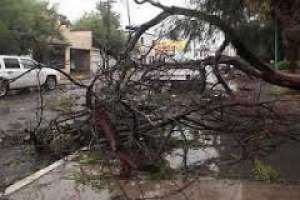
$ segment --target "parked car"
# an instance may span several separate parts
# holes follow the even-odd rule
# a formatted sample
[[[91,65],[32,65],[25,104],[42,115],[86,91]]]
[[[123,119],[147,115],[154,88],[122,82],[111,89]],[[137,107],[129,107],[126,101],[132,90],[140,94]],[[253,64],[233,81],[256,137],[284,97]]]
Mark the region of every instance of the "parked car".
[[[18,89],[32,87],[42,85],[49,90],[54,90],[56,87],[60,79],[59,73],[56,70],[48,68],[41,68],[39,64],[34,60],[28,57],[0,55],[0,97],[5,96],[10,89]]]

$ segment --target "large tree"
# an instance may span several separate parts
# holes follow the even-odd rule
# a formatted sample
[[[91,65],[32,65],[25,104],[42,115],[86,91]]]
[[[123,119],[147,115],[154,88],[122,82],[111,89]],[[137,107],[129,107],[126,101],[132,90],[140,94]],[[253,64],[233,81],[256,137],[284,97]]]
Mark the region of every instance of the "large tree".
[[[260,24],[264,25],[267,20],[268,22],[272,21],[279,24],[278,25],[280,28],[283,42],[285,57],[289,63],[291,68],[295,69],[300,58],[300,51],[299,47],[300,41],[300,23],[299,25],[300,19],[300,0],[287,0],[289,1],[281,0],[244,0],[240,5],[245,9],[249,10],[250,13],[258,19]]]
[[[230,18],[223,17],[217,12],[208,12],[207,10],[203,9],[186,8],[178,6],[167,6],[158,2],[150,0],[145,0],[141,1],[135,0],[135,2],[141,4],[148,3],[161,9],[163,11],[151,20],[139,27],[135,27],[136,31],[130,41],[125,54],[133,48],[138,40],[145,31],[154,26],[160,24],[164,20],[172,16],[183,16],[196,19],[196,21],[208,23],[210,26],[214,26],[225,34],[226,40],[224,45],[225,47],[230,43],[237,50],[238,58],[227,58],[218,56],[210,60],[210,63],[214,63],[216,59],[225,63],[234,65],[248,74],[261,78],[270,83],[292,88],[296,89],[300,89],[300,77],[289,74],[285,74],[278,71],[274,70],[272,66],[262,60],[257,56],[256,51],[251,51],[245,44],[244,40],[239,36],[239,32],[236,26]],[[230,12],[235,15],[235,9]],[[295,31],[291,31],[290,33],[297,32],[297,28]],[[250,31],[248,35],[253,34]],[[296,19],[293,24],[297,23]],[[295,28],[298,26],[290,26]],[[296,40],[296,36],[292,37]],[[224,49],[222,44],[222,52]],[[290,62],[293,59],[289,59]]]
[[[0,15],[0,47],[1,45],[0,54],[27,54],[32,49],[36,46],[47,41],[51,37],[55,37],[59,36],[57,24],[57,20],[59,16],[56,12],[54,8],[49,8],[48,3],[44,1],[34,0],[1,0]]]
[[[226,23],[234,28],[238,37],[242,40],[244,44],[251,52],[255,52],[258,57],[267,62],[274,59],[274,23],[271,17],[267,17],[268,8],[268,4],[261,4],[259,8],[255,3],[242,2],[239,0],[231,0],[227,1],[221,0],[210,0],[200,1],[190,0],[191,4],[196,7],[197,10],[207,13],[211,13],[216,15],[223,19]],[[208,22],[197,20],[190,16],[183,18],[177,18],[174,28],[171,32],[171,36],[176,36],[176,33],[180,35],[184,34],[185,37],[191,40],[197,40],[197,41],[214,39],[217,34],[218,36],[218,27],[214,26],[209,26]],[[207,43],[207,47],[211,44]]]

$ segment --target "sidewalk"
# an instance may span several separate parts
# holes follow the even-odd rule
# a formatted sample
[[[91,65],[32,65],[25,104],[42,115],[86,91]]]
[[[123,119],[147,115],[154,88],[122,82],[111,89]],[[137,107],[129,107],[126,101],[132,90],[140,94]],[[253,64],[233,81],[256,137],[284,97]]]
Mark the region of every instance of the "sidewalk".
[[[115,188],[114,190],[110,189],[97,190],[89,186],[80,185],[70,178],[75,173],[80,171],[80,165],[74,161],[68,160],[60,160],[47,168],[42,170],[6,189],[5,194],[2,198],[7,198],[11,200],[108,200],[120,195],[119,190]],[[174,193],[163,199],[176,200],[186,199],[197,200],[282,200],[300,200],[300,185],[291,186],[287,185],[267,185],[258,183],[254,183],[226,180],[217,180],[210,178],[203,178],[192,184],[187,189],[180,193]],[[185,184],[179,181],[175,183],[170,181],[154,182],[146,182],[140,183],[138,188],[136,182],[129,181],[120,183],[127,193],[130,198],[151,198],[165,194],[175,190]]]

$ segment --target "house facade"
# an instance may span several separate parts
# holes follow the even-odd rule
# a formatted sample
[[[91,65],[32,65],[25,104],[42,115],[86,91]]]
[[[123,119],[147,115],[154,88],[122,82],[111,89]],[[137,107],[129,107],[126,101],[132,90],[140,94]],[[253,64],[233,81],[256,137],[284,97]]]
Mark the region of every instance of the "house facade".
[[[63,36],[63,40],[58,39],[56,38],[49,40],[47,50],[42,57],[42,62],[48,65],[58,67],[60,68],[68,74],[75,76],[78,78],[86,78],[96,72],[98,67],[101,62],[100,50],[93,46],[93,32],[90,30],[70,29],[68,25],[62,25],[60,28],[61,35]]]
[[[101,61],[100,50],[94,47],[93,46],[93,32],[89,30],[72,30],[65,26],[60,29],[62,34],[68,44],[65,49],[65,64],[64,69],[66,73],[81,76],[86,76],[96,72],[97,68]]]

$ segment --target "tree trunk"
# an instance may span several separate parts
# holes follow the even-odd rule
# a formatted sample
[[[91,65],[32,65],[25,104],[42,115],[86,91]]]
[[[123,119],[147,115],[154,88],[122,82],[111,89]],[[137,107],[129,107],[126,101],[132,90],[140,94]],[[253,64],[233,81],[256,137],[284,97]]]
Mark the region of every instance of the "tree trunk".
[[[292,70],[294,73],[297,67],[297,64],[300,59],[300,0],[272,0],[272,9],[274,16],[279,22],[282,28],[283,42],[286,60],[289,62],[291,72]]]

